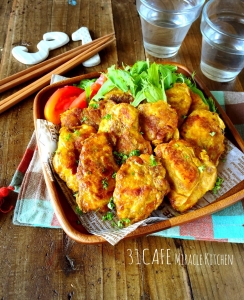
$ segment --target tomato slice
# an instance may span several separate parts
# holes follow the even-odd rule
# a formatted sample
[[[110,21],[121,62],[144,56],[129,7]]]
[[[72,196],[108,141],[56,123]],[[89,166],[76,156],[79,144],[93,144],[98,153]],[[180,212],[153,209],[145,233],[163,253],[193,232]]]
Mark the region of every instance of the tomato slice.
[[[85,91],[82,93],[71,103],[70,108],[75,108],[77,107],[82,108],[86,107],[87,103],[88,100],[86,96],[86,92]],[[102,85],[107,79],[104,75],[105,74],[101,74],[99,78],[92,84],[90,88],[91,88],[91,92],[90,99],[92,99],[101,87]]]
[[[83,108],[87,107],[87,103],[86,92],[84,91],[75,99],[74,99],[72,103],[71,103],[69,108],[71,109],[72,108]]]
[[[55,91],[48,100],[44,108],[44,113],[45,119],[55,124],[59,124],[60,122],[60,114],[67,110],[70,106],[73,101],[82,93],[84,92],[84,90],[80,88],[73,86],[66,86],[61,88],[60,88]]]

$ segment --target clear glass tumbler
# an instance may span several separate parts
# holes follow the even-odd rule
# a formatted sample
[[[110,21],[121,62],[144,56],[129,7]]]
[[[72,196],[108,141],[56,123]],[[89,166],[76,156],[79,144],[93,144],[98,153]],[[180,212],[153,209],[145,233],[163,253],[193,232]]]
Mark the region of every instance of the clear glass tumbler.
[[[219,82],[227,82],[234,79],[244,67],[244,1],[234,0],[211,0],[205,4],[203,9],[201,23],[202,41],[201,64],[201,69],[204,75],[210,79]]]
[[[137,8],[141,21],[144,46],[145,49],[150,55],[161,58],[165,58],[172,57],[176,55],[188,31],[192,24],[199,16],[205,0],[137,0],[136,2]]]

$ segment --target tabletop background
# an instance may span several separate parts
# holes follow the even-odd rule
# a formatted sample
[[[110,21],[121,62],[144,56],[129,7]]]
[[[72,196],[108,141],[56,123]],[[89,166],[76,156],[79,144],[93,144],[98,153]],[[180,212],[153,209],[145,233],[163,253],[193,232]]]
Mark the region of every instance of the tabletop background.
[[[0,266],[0,299],[122,299],[243,299],[244,289],[244,244],[238,244],[184,240],[156,237],[146,237],[122,241],[114,247],[106,243],[99,245],[81,245],[73,241],[60,229],[47,229],[16,226],[12,224],[13,211],[8,214],[0,214]],[[2,0],[0,4],[0,55],[1,59],[0,78],[4,78],[28,67],[13,58],[10,50],[17,45],[26,45],[31,53],[37,51],[36,46],[44,33],[52,31],[63,31],[71,37],[72,33],[82,26],[88,27],[93,39],[115,31],[116,43],[100,52],[101,65],[91,68],[78,67],[64,75],[69,77],[106,68],[112,64],[132,64],[147,57],[152,61],[161,61],[146,55],[143,48],[140,22],[134,0],[77,0],[75,5],[71,5],[65,0]],[[34,130],[33,117],[33,96],[29,97],[9,110],[0,115],[0,186],[8,186]],[[229,83],[217,83],[209,80],[201,73],[199,65],[200,60],[201,38],[198,19],[191,28],[177,56],[172,59],[195,71],[199,78],[203,80],[210,90],[229,91],[244,91],[244,71],[242,71],[236,80]],[[197,259],[207,254],[228,256],[233,263],[221,264],[200,263]],[[196,258],[195,263],[179,265],[171,261],[178,254]],[[50,58],[77,46],[81,43],[71,41],[66,45],[50,52]],[[25,85],[22,85],[0,95],[1,100]],[[157,263],[155,254],[157,250],[162,256],[159,264]]]

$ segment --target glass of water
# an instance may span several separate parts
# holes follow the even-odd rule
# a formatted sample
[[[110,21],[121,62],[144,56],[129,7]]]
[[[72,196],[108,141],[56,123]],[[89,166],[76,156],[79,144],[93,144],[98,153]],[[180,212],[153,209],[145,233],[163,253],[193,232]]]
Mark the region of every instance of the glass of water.
[[[210,0],[203,8],[201,24],[202,39],[201,70],[205,76],[217,82],[227,82],[234,79],[244,67],[244,0]]]
[[[199,16],[205,0],[137,0],[136,2],[137,8],[141,21],[144,46],[145,50],[151,55],[155,57],[164,58],[172,57],[176,55],[188,31],[192,24]]]

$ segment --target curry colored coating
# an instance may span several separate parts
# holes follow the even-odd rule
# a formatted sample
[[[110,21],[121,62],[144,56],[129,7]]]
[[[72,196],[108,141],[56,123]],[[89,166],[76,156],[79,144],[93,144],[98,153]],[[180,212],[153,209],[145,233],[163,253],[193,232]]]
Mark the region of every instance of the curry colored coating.
[[[176,110],[178,117],[178,126],[180,127],[181,125],[184,121],[184,119],[187,115],[191,105],[192,101],[192,100],[189,87],[184,83],[175,83],[172,88],[169,89],[165,91],[167,97],[167,101],[171,106],[173,108]]]
[[[116,183],[113,197],[116,208],[117,215],[120,220],[129,219],[131,224],[147,218],[162,202],[164,197],[169,191],[169,185],[165,177],[165,170],[160,162],[152,160],[152,156],[148,154],[143,154],[139,156],[131,156],[120,168],[116,175]]]
[[[142,103],[136,108],[129,104],[131,98],[115,90],[105,96],[105,99],[98,102],[92,100],[89,107],[82,110],[74,109],[67,111],[61,116],[62,126],[67,126],[63,131],[73,133],[77,127],[86,126],[91,129],[92,136],[88,135],[81,143],[79,139],[66,141],[63,133],[61,140],[70,161],[70,166],[58,162],[59,168],[58,173],[73,191],[79,189],[76,199],[79,207],[84,213],[97,210],[104,212],[108,210],[107,205],[113,196],[119,219],[130,219],[130,224],[146,218],[159,206],[163,198],[167,194],[174,209],[183,212],[190,208],[209,190],[213,188],[217,177],[216,167],[219,157],[223,150],[223,123],[217,114],[210,112],[199,96],[191,92],[185,84],[176,84],[167,93],[169,103],[162,100],[154,103]],[[131,152],[136,150],[142,154],[138,157],[134,156],[130,157],[119,167],[116,163],[113,152],[130,156]],[[151,150],[156,146],[155,152],[157,156],[157,167],[150,165]],[[190,110],[194,110],[187,118],[179,120],[179,115],[186,115]],[[78,172],[75,176],[77,168],[77,160],[79,160]],[[80,158],[76,157],[80,151]],[[67,176],[63,175],[65,169]],[[117,172],[116,178],[112,176]]]
[[[94,128],[87,125],[83,125],[73,130],[71,130],[65,127],[60,127],[58,146],[56,152],[55,152],[52,160],[54,169],[61,179],[65,181],[68,187],[74,192],[78,192],[78,182],[76,176],[77,169],[80,151],[82,146],[83,141],[87,138],[92,134],[96,132]]]
[[[165,101],[161,100],[153,103],[148,103],[140,104],[138,107],[141,129],[143,133],[143,137],[147,140],[151,141],[153,145],[156,145],[163,142],[167,142],[174,138],[178,137],[179,133],[177,128],[178,124],[178,117],[175,109],[174,109]]]
[[[188,113],[188,114],[195,110],[200,109],[209,110],[209,108],[208,104],[204,103],[204,102],[201,97],[197,94],[190,90],[191,99],[192,99],[191,105],[189,110]]]
[[[218,165],[219,158],[224,151],[224,131],[225,127],[224,123],[217,113],[211,112],[207,110],[199,109],[193,111],[187,118],[182,126],[180,130],[180,134],[183,139],[189,142],[195,146],[200,147],[200,149],[205,149],[207,152],[211,161],[216,165]]]
[[[173,140],[166,144],[161,144],[156,147],[155,150],[156,155],[165,167],[167,174],[167,178],[170,184],[170,193],[167,195],[173,208],[180,212],[184,212],[194,206],[203,195],[214,187],[217,177],[217,168],[210,160],[205,150],[202,150],[197,157],[191,144],[183,140]]]
[[[107,133],[96,133],[87,138],[84,143],[80,154],[77,174],[77,178],[79,185],[79,191],[76,200],[79,207],[84,213],[98,210],[101,212],[107,211],[107,205],[113,193],[115,185],[114,173],[119,169],[113,157],[113,151],[111,141]]]
[[[83,124],[89,125],[94,127],[97,130],[103,116],[107,114],[107,110],[111,107],[115,105],[115,104],[116,103],[111,100],[102,100],[98,102],[94,101],[91,102],[89,107],[81,109],[82,108],[74,108],[66,111],[62,114],[61,115],[61,126],[64,126],[70,129],[72,129]]]
[[[111,108],[108,112],[107,116],[104,116],[101,121],[98,132],[106,132],[110,134],[115,140],[115,151],[129,155],[133,150],[138,150],[142,153],[152,153],[152,148],[150,142],[144,139],[141,130],[139,122],[139,112],[136,108],[131,105],[127,103],[119,103]]]

